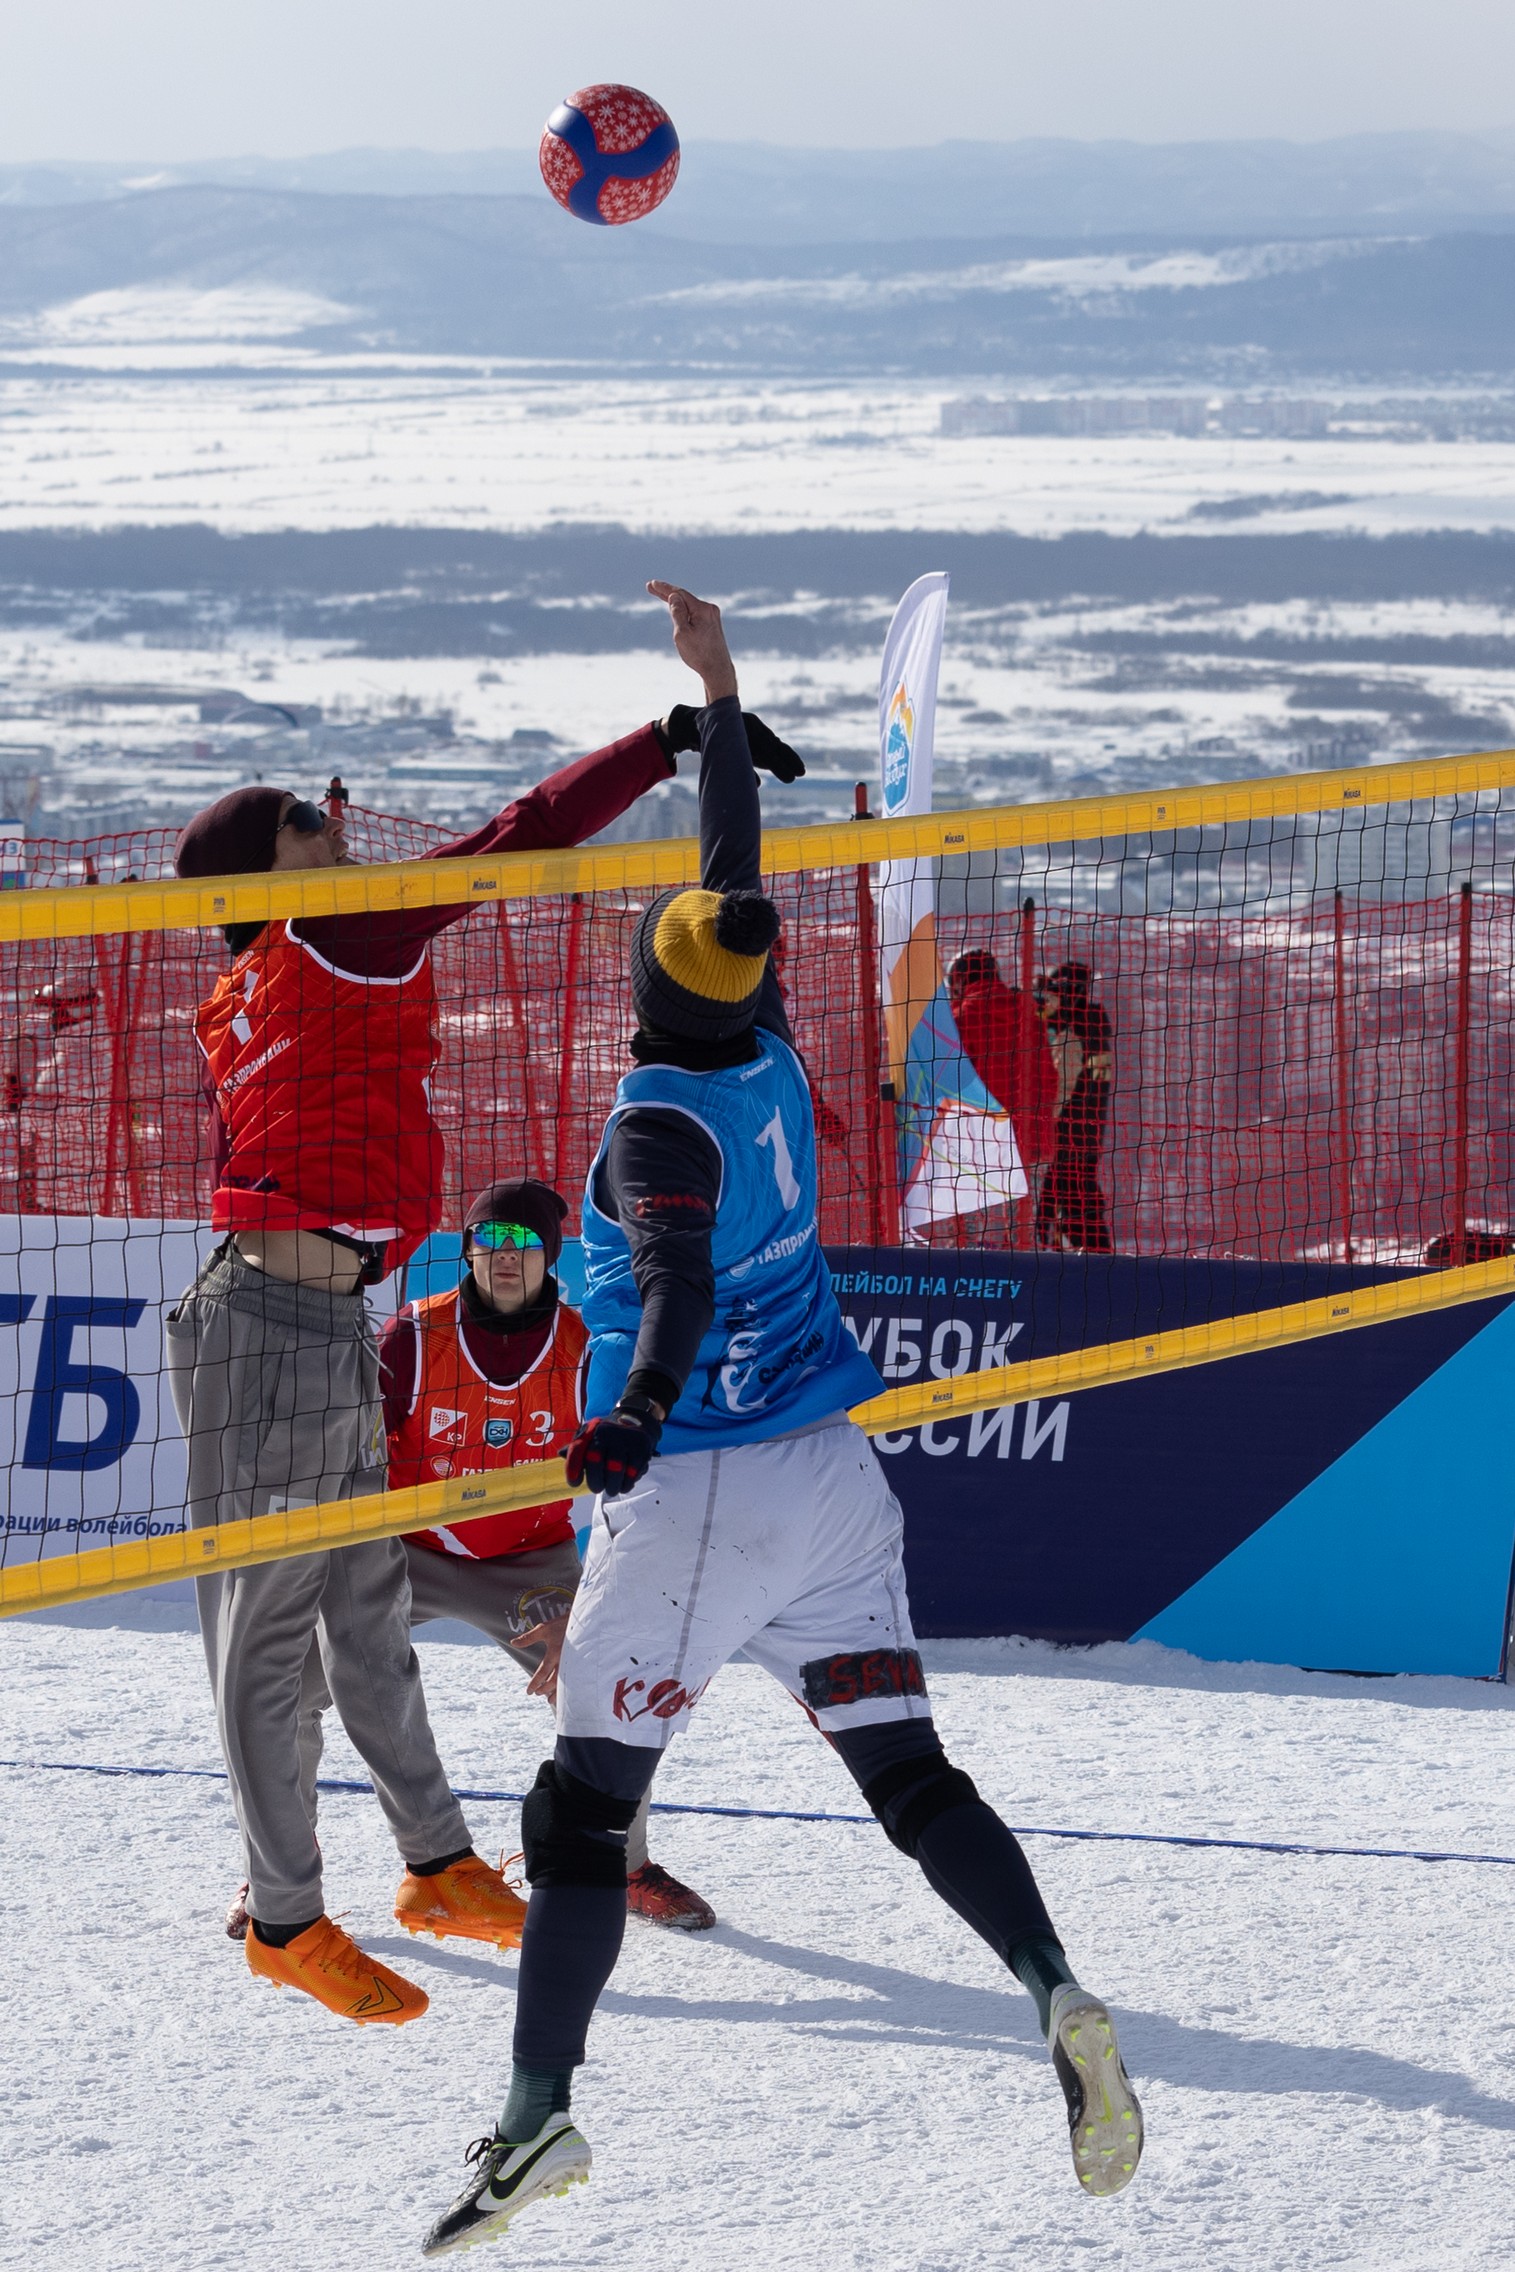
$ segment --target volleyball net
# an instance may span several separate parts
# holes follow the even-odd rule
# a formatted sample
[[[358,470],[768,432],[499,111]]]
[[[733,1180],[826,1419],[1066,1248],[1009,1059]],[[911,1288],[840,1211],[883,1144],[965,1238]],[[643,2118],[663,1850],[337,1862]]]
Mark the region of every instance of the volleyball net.
[[[820,1236],[861,1339],[860,1291],[910,1278],[910,1310],[873,1349],[891,1389],[859,1418],[893,1437],[950,1413],[983,1412],[1515,1291],[1511,1070],[1515,908],[1515,755],[1499,755],[769,833],[764,858],[785,925],[779,972],[816,1109]],[[427,859],[442,831],[350,807],[351,867],[203,882],[173,880],[169,831],[27,847],[27,869],[0,898],[0,1613],[528,1504],[564,1489],[556,1464],[501,1469],[185,1534],[183,1446],[166,1388],[161,1322],[208,1250],[214,1144],[195,1018],[230,964],[223,928],[342,918],[350,931],[383,910],[469,904],[432,946],[437,1054],[430,1099],[442,1141],[442,1231],[374,1294],[379,1309],[458,1280],[460,1212],[476,1189],[532,1174],[577,1203],[625,1057],[629,937],[652,893],[697,878],[697,847],[683,840],[459,861]],[[901,878],[929,887],[935,932],[909,1007],[915,1054],[903,1079],[881,1009],[880,892]],[[939,1107],[935,1200],[913,1221],[905,1197]],[[954,965],[990,991],[988,1023],[955,1025]],[[962,1325],[963,1288],[1000,1288],[996,1316]],[[301,1070],[315,1121],[331,1053],[315,1046]],[[1039,1106],[1022,1076],[1034,1057],[1047,1075]]]

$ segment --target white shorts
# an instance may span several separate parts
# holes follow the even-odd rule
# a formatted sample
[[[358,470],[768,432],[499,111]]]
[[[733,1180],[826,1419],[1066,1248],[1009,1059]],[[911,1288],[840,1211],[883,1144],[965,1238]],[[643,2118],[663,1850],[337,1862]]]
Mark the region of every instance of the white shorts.
[[[719,1668],[741,1649],[787,1687],[825,1730],[931,1714],[905,1600],[901,1511],[865,1435],[842,1420],[809,1433],[778,1441],[661,1457],[628,1495],[595,1501],[589,1545],[562,1655],[557,1698],[558,1733],[666,1748]]]

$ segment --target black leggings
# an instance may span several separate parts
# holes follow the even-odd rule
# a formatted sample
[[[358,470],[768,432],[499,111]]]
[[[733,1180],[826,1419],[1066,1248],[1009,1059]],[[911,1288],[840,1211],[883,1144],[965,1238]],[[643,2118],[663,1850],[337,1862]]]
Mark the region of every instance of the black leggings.
[[[623,1887],[555,1882],[533,1887],[521,1947],[514,2039],[514,2059],[527,2070],[557,2073],[582,2063],[589,2021],[618,1958],[627,1914]],[[971,1789],[904,1836],[932,1888],[1006,1961],[1027,1937],[1056,1937],[1029,1865],[1013,1833]],[[921,1807],[918,1794],[940,1783],[946,1764],[932,1720],[919,1718],[876,1723],[828,1736],[860,1789],[888,1782],[892,1796],[879,1813],[896,1841]],[[637,1803],[650,1787],[662,1753],[604,1738],[559,1738],[554,1760],[571,1778],[613,1798]],[[907,1769],[918,1760],[922,1774],[912,1779]]]

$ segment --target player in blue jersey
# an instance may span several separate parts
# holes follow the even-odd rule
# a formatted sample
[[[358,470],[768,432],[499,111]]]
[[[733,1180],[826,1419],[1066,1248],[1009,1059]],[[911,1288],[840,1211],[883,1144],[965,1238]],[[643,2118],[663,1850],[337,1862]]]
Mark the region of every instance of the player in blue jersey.
[[[583,1576],[557,1666],[557,1745],[522,1809],[529,1902],[521,1949],[511,2091],[495,2132],[470,2149],[475,2174],[424,2243],[429,2257],[499,2234],[523,2206],[587,2177],[591,2153],[569,2114],[571,2079],[625,1932],[627,1829],[664,1752],[721,1666],[740,1650],[784,1682],[832,1743],[888,1835],[1032,1994],[1067,2101],[1075,2170],[1088,2193],[1110,2195],[1128,2183],[1141,2152],[1142,2126],[1106,2007],[1076,1983],[1018,1841],[941,1749],[911,1628],[901,1556],[901,1514],[868,1441],[846,1413],[883,1384],[842,1323],[819,1244],[812,1102],[770,962],[780,918],[760,889],[760,813],[720,611],[673,586],[650,585],[670,608],[677,651],[705,682],[700,725],[701,888],[663,892],[639,920],[631,952],[634,1068],[621,1080],[582,1204],[590,1365],[583,1422],[568,1453],[569,1478],[598,1492]]]

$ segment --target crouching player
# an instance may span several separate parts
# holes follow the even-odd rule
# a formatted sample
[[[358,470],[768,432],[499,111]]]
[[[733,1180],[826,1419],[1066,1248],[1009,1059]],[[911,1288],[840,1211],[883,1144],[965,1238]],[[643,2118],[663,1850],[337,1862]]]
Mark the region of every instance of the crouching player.
[[[1076,2176],[1091,2194],[1116,2193],[1135,2171],[1143,2130],[1106,2006],[1076,1983],[1018,1841],[945,1754],[935,1730],[906,1606],[899,1508],[848,1409],[883,1385],[843,1326],[817,1240],[814,1117],[768,958],[779,917],[759,891],[760,817],[719,610],[661,583],[680,656],[702,676],[701,889],[664,892],[639,920],[630,955],[636,1068],[623,1078],[586,1189],[583,1216],[590,1356],[585,1418],[568,1452],[569,1475],[597,1490],[588,1556],[558,1668],[558,1743],[522,1810],[529,1903],[522,1943],[510,2092],[494,2133],[471,2150],[475,2174],[423,2244],[431,2257],[500,2233],[523,2206],[587,2177],[591,2153],[569,2114],[571,2080],[625,1931],[625,1834],[662,1754],[719,1668],[741,1648],[792,1690],[831,1741],[892,1841],[1031,1992],[1066,2099]]]
[[[587,1332],[577,1312],[561,1298],[554,1268],[560,1258],[566,1203],[549,1185],[527,1179],[494,1185],[472,1202],[463,1231],[464,1274],[458,1287],[409,1304],[382,1330],[379,1353],[392,1489],[561,1455],[578,1425]],[[552,1696],[561,1643],[580,1575],[569,1499],[489,1516],[406,1537],[412,1627],[448,1617],[477,1627],[530,1672],[529,1692]],[[629,1828],[626,1903],[631,1914],[655,1925],[697,1931],[715,1924],[714,1912],[701,1896],[647,1856],[647,1798]],[[311,1649],[301,1686],[300,1783],[314,1829],[324,1713],[330,1703],[318,1649]],[[437,1932],[421,1880],[402,1887],[396,1918],[412,1932]],[[245,1885],[228,1911],[227,1931],[240,1940],[248,1930]],[[526,1905],[506,1888],[518,1930]],[[494,1928],[476,1937],[500,1941]]]
[[[465,1274],[458,1290],[412,1304],[388,1325],[380,1340],[381,1373],[389,1431],[391,1487],[562,1455],[582,1414],[582,1377],[588,1334],[579,1314],[562,1299],[553,1269],[560,1257],[566,1205],[558,1193],[539,1181],[496,1184],[472,1203],[464,1229]],[[475,1626],[511,1653],[530,1673],[529,1692],[553,1697],[560,1647],[580,1577],[570,1500],[482,1519],[406,1538],[414,1624],[447,1616]],[[643,1799],[628,1836],[628,1912],[648,1923],[699,1931],[716,1923],[710,1904],[648,1856],[648,1803]]]

